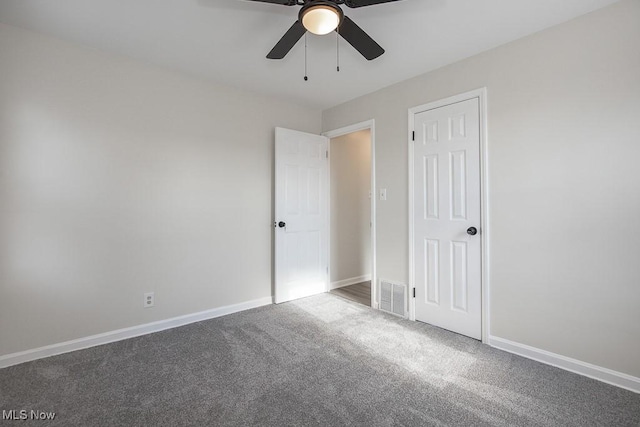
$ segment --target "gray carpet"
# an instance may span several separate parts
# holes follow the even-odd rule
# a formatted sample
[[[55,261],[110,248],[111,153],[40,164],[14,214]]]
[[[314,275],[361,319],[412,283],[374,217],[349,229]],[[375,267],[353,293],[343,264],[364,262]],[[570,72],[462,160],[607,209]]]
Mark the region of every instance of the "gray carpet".
[[[53,425],[72,426],[119,425],[198,425],[333,426],[350,425],[373,426],[486,426],[640,426],[640,395],[491,348],[473,340],[427,325],[400,319],[327,294],[277,306],[268,306],[163,332],[36,361],[0,370],[0,410],[21,409],[57,412],[54,422],[2,421],[2,425]]]

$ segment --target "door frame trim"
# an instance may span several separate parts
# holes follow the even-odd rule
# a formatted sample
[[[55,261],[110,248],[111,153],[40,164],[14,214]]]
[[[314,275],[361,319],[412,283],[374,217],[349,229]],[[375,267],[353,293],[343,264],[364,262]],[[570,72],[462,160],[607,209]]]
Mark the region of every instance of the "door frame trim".
[[[475,98],[479,99],[480,147],[481,230],[480,236],[481,240],[481,320],[482,342],[487,344],[490,334],[490,282],[489,261],[490,257],[489,203],[488,147],[487,124],[487,91],[486,86],[478,89],[445,98],[408,109],[408,220],[409,228],[408,232],[409,242],[409,288],[412,292],[415,287],[414,221],[413,216],[415,206],[414,195],[414,142],[412,138],[412,133],[415,129],[415,114]],[[410,297],[409,312],[409,319],[415,321],[415,299]]]
[[[330,156],[331,148],[331,139],[362,130],[370,130],[371,148],[371,213],[371,279],[371,307],[377,309],[378,305],[377,296],[375,291],[377,280],[376,257],[376,203],[375,154],[375,120],[372,119],[321,133],[329,139],[328,149],[329,151],[328,180],[330,184],[331,168]],[[330,253],[331,243],[330,234],[331,227],[330,208],[331,204],[330,191],[329,189],[329,198],[328,203],[329,207],[328,224],[328,232],[329,236],[328,251],[327,257],[329,266],[327,291],[328,293],[330,285],[331,259]]]

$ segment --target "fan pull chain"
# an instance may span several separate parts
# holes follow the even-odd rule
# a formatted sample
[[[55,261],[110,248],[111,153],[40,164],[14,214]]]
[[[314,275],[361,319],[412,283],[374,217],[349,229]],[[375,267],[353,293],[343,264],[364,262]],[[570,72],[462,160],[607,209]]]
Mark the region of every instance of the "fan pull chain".
[[[336,31],[336,43],[337,61],[337,72],[340,72],[340,64],[339,45],[339,34],[337,30]]]
[[[305,71],[304,80],[307,81],[308,81],[307,64],[307,33],[305,33]]]

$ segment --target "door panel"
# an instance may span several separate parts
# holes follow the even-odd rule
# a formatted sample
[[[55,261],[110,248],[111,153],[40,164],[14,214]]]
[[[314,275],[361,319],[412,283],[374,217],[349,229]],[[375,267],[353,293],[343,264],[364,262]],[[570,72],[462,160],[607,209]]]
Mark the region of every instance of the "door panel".
[[[469,227],[480,229],[480,144],[479,99],[469,100],[415,114],[414,120],[416,136],[414,147],[414,238],[416,302],[416,319],[478,339],[481,339],[481,234],[473,236],[466,233]]]
[[[275,200],[275,254],[275,302],[279,303],[327,291],[328,213],[328,193],[327,176],[328,164],[325,154],[329,141],[325,137],[276,127],[275,160],[276,168]],[[278,226],[280,222],[285,223],[283,227]]]
[[[423,169],[425,196],[423,199],[424,211],[424,220],[431,218],[436,219],[439,217],[439,194],[438,155],[431,155],[429,156],[424,156]]]
[[[424,239],[425,246],[424,249],[424,264],[425,278],[424,278],[426,290],[425,295],[427,304],[428,303],[439,305],[440,301],[439,265],[439,240]]]

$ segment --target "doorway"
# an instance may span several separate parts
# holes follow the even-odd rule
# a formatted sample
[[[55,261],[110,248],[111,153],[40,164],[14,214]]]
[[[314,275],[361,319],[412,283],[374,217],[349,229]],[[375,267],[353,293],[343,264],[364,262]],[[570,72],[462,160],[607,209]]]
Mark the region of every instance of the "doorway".
[[[325,133],[329,139],[329,186],[330,190],[329,203],[329,291],[335,295],[367,306],[376,307],[375,288],[375,231],[374,209],[375,205],[374,190],[374,136],[373,121],[371,121]]]

